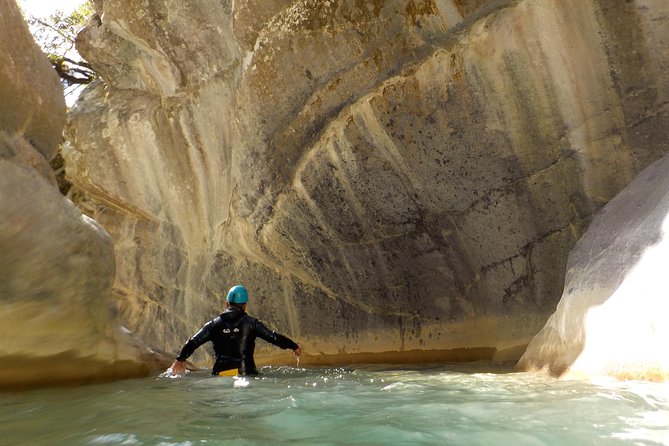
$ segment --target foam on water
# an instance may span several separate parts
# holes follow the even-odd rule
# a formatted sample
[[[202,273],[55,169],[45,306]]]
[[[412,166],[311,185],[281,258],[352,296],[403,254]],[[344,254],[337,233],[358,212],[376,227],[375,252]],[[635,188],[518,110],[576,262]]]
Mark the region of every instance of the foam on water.
[[[192,373],[179,379],[151,378],[70,389],[56,389],[1,395],[0,400],[0,445],[213,445],[226,444],[257,445],[276,444],[305,445],[309,444],[328,445],[353,444],[366,445],[446,444],[451,445],[568,445],[669,444],[669,384],[606,381],[594,383],[555,380],[531,374],[464,373],[443,368],[415,370],[387,367],[309,369],[280,367],[263,369],[263,376],[257,378],[211,377],[203,372]]]

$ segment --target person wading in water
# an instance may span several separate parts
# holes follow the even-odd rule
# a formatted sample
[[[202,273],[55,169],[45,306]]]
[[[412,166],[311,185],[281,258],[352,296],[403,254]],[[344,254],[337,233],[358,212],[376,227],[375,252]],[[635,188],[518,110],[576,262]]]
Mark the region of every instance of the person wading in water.
[[[298,358],[301,354],[301,349],[297,343],[285,336],[270,330],[258,320],[245,313],[248,300],[248,293],[245,287],[241,285],[236,285],[231,288],[227,294],[225,311],[219,316],[208,322],[194,335],[185,343],[172,365],[172,374],[179,375],[184,373],[186,368],[186,359],[191,356],[196,349],[208,341],[213,342],[216,359],[212,371],[212,375],[257,375],[258,373],[254,359],[255,339],[260,338],[282,349],[291,349]]]

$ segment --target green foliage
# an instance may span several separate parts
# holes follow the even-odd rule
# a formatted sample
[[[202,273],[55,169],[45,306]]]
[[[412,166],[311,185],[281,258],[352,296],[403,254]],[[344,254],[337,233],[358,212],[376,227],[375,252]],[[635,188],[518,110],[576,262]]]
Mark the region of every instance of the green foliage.
[[[66,95],[72,94],[82,86],[89,83],[97,77],[97,73],[93,69],[75,50],[75,40],[77,35],[94,12],[92,2],[88,0],[67,16],[61,11],[57,11],[48,17],[42,18],[32,16],[27,18],[31,31],[37,43],[47,55],[62,80]]]

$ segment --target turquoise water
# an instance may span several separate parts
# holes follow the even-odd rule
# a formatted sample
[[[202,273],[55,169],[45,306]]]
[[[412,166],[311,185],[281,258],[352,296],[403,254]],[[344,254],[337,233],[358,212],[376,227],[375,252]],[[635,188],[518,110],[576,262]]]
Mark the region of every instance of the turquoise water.
[[[467,373],[449,368],[414,369],[382,367],[305,369],[279,367],[262,369],[263,377],[241,380],[230,377],[210,377],[205,372],[192,373],[182,378],[149,378],[76,388],[0,394],[0,444],[15,445],[308,445],[576,445],[669,444],[669,384],[611,381],[596,383],[556,380],[532,374],[516,373]]]

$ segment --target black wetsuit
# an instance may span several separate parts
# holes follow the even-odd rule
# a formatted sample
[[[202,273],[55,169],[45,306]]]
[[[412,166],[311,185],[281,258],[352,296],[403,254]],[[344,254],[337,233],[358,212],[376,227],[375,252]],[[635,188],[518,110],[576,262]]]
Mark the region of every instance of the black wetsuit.
[[[256,319],[248,315],[240,308],[231,306],[216,318],[208,322],[192,337],[186,342],[176,360],[184,361],[199,347],[207,341],[213,341],[216,360],[211,373],[215,375],[222,371],[238,368],[239,375],[258,375],[254,359],[255,339],[258,337],[282,349],[297,349],[298,345],[290,339],[269,329]]]

